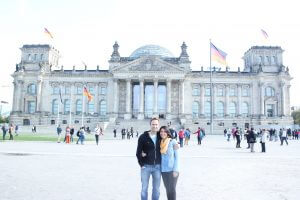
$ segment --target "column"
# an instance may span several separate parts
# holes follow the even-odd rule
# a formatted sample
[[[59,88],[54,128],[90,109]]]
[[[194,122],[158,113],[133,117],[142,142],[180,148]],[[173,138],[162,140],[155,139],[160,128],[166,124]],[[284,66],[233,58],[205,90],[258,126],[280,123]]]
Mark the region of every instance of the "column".
[[[284,88],[285,83],[284,82],[280,82],[281,96],[281,115],[284,116],[286,115],[285,108],[285,95],[286,97],[285,92],[285,86]]]
[[[205,91],[204,89],[205,85],[204,83],[202,84],[200,84],[200,115],[201,117],[205,117],[204,112],[204,105],[205,101],[204,97]]]
[[[131,79],[127,79],[126,82],[126,114],[124,115],[124,119],[131,119],[132,116],[131,111]]]
[[[237,108],[237,116],[241,116],[242,112],[241,113],[242,101],[241,97],[242,89],[242,85],[241,84],[237,84],[237,93],[238,97]]]
[[[99,110],[99,83],[97,84],[96,85],[95,91],[96,89],[95,94],[94,102],[95,108],[95,113],[99,114],[100,113]]]
[[[37,97],[36,108],[36,112],[40,112],[42,107],[41,105],[42,101],[41,102],[42,94],[42,78],[39,77],[39,79],[37,83]]]
[[[171,80],[169,79],[168,78],[166,82],[167,84],[167,110],[166,119],[172,119],[171,112]]]
[[[144,81],[145,80],[141,79],[139,81],[140,90],[139,105],[139,109],[138,118],[139,120],[143,120],[144,118]]]
[[[216,116],[216,97],[217,85],[215,84],[213,84],[212,93],[211,95],[213,95],[212,98],[212,103],[211,101],[212,105],[212,112],[213,116]]]
[[[180,84],[181,88],[180,86],[181,90],[181,99],[180,97],[181,101],[181,104],[180,102],[181,106],[180,114],[184,114],[184,101],[185,97],[184,99],[185,94],[184,91],[185,89],[184,84],[184,80],[180,80]]]
[[[114,94],[114,114],[117,115],[118,115],[118,106],[119,102],[118,104],[119,99],[118,97],[119,93],[118,95],[119,91],[117,90],[119,90],[118,85],[118,79],[115,79],[113,80],[114,84],[114,92],[113,90]]]
[[[156,117],[158,117],[157,100],[158,100],[157,96],[158,98],[157,90],[158,92],[158,80],[156,79],[154,79],[154,94],[153,98],[154,97],[153,101],[154,101],[153,111],[153,115]]]
[[[70,110],[71,114],[75,115],[76,113],[76,94],[77,92],[75,90],[75,84],[73,84],[75,83],[71,84],[70,89],[70,97],[71,95],[70,100]]]
[[[24,85],[24,81],[19,80],[18,82],[19,86],[19,95],[16,96],[20,97],[18,104],[19,105],[18,110],[18,111],[25,112],[24,105],[24,94],[23,89]]]
[[[229,89],[230,85],[229,84],[225,84],[225,117],[228,117],[229,115]]]
[[[18,89],[19,89],[17,81],[14,81],[13,83],[14,87],[13,100],[13,104],[12,111],[15,112],[13,111],[18,111],[18,105],[17,101],[18,97],[17,94],[18,96]]]
[[[265,114],[264,108],[265,110],[264,101],[264,86],[263,88],[264,84],[265,83],[260,82],[259,84],[260,90],[260,115],[262,116],[266,115]]]

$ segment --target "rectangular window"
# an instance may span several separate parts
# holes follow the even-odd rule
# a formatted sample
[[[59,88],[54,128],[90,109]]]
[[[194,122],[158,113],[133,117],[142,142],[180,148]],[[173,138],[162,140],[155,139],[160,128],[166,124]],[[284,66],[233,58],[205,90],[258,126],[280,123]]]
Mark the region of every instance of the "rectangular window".
[[[217,91],[217,95],[220,96],[224,96],[224,89],[222,88],[218,88]]]
[[[28,113],[32,114],[33,113],[34,113],[36,108],[35,101],[28,101]]]
[[[229,96],[237,96],[236,93],[236,88],[230,88],[229,91]]]
[[[242,96],[245,97],[249,96],[249,89],[247,88],[243,88],[242,91]]]
[[[94,95],[95,94],[94,89],[93,87],[89,87],[89,91],[88,89],[89,93],[90,93]]]
[[[65,94],[70,94],[71,90],[71,88],[69,87],[65,87]]]
[[[272,104],[267,104],[266,108],[267,110],[267,116],[270,117],[274,117],[274,105]]]
[[[53,90],[53,94],[59,94],[59,87],[54,87]]]
[[[106,93],[106,87],[101,87],[100,89],[100,93],[101,95],[105,95]]]
[[[200,89],[198,85],[194,85],[193,88],[193,96],[200,96]]]
[[[83,88],[80,86],[78,86],[77,89],[77,94],[82,94],[83,92]]]
[[[205,87],[205,96],[210,96],[211,94],[211,92],[210,87]]]

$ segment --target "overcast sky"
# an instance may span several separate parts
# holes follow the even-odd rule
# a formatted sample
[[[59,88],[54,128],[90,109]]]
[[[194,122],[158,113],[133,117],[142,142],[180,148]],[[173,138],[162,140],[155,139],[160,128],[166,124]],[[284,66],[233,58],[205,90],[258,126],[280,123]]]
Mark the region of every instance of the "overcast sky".
[[[0,62],[1,86],[0,99],[12,103],[13,88],[11,75],[15,69],[15,64],[20,62],[21,53],[19,49],[23,44],[50,44],[60,51],[61,55],[59,65],[64,65],[65,69],[70,68],[74,65],[79,69],[83,69],[82,60],[88,65],[88,69],[95,69],[98,64],[101,69],[107,69],[114,42],[118,40],[120,55],[126,57],[139,47],[148,44],[154,44],[162,46],[170,50],[175,56],[179,56],[182,42],[186,42],[193,70],[200,70],[201,66],[207,67],[209,63],[209,38],[219,48],[228,53],[227,62],[231,70],[237,70],[237,67],[243,67],[242,55],[252,46],[256,45],[281,46],[284,50],[283,59],[284,65],[289,67],[291,76],[294,78],[291,83],[291,105],[300,105],[300,94],[296,87],[300,85],[299,47],[300,43],[300,13],[296,1],[287,0],[283,1],[267,1],[257,0],[241,1],[233,0],[219,1],[211,0],[207,1],[177,0],[87,0],[2,0],[0,4]],[[44,33],[44,26],[53,34],[54,39],[50,40]],[[270,35],[266,41],[260,31],[262,28]]]

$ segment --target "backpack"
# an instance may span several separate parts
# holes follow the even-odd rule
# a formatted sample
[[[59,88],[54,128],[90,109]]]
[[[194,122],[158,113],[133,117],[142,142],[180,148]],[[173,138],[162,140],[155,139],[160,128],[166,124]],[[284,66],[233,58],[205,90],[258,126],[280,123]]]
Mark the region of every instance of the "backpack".
[[[76,134],[77,137],[80,137],[80,131],[78,130]]]
[[[184,138],[184,131],[179,131],[179,138]]]

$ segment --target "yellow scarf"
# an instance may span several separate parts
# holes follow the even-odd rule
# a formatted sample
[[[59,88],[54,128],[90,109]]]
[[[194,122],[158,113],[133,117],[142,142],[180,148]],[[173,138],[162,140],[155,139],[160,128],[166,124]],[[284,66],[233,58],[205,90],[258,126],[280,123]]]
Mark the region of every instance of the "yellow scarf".
[[[166,154],[168,147],[169,143],[171,140],[171,138],[165,138],[167,139],[162,139],[160,145],[160,150],[161,154]]]

